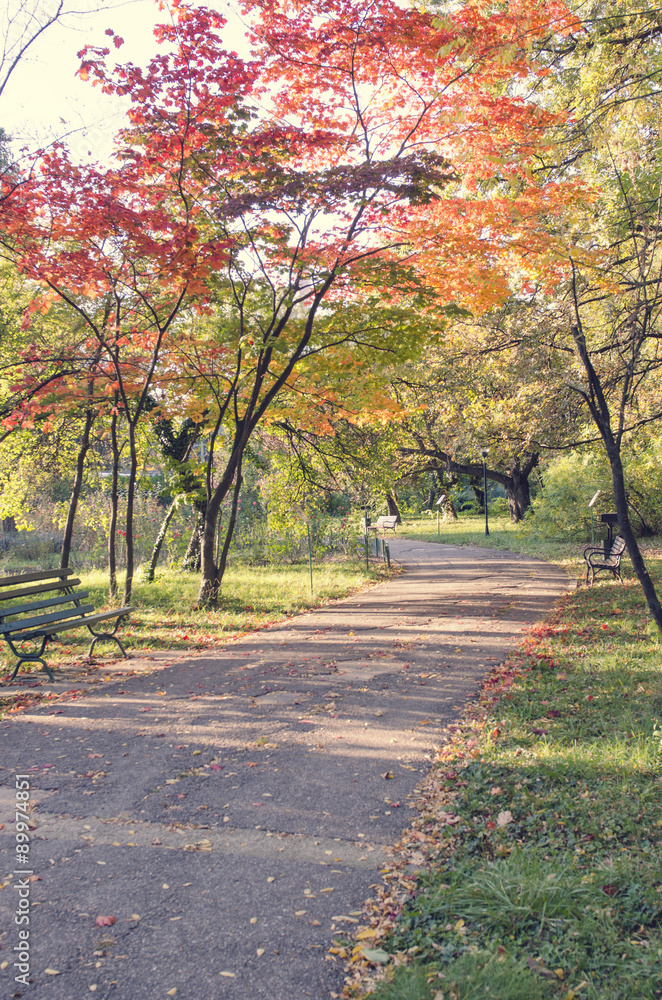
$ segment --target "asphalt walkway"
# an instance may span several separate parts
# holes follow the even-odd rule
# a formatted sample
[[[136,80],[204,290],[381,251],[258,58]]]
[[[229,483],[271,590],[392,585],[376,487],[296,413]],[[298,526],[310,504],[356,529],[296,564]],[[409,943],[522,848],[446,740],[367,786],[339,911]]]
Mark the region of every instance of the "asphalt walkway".
[[[144,675],[114,677],[78,698],[17,715],[0,728],[3,768],[0,773],[0,846],[4,887],[0,897],[0,980],[4,996],[54,1000],[96,999],[147,1000],[176,996],[180,1000],[325,1000],[341,991],[343,968],[326,958],[332,936],[356,923],[384,858],[383,850],[409,824],[408,797],[427,768],[440,733],[476,691],[484,674],[544,615],[567,585],[567,576],[556,567],[513,553],[393,539],[390,552],[407,567],[405,574],[344,601],[204,654],[158,656]],[[13,823],[15,776],[29,774],[33,824],[28,876],[19,892]],[[30,891],[29,985],[16,984],[17,906]],[[97,917],[116,918],[98,927]]]

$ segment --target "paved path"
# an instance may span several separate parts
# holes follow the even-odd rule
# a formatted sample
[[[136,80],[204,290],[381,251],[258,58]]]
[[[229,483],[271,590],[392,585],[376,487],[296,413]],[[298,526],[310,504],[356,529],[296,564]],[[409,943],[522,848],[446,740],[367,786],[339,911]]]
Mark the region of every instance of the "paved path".
[[[383,846],[392,843],[409,821],[407,798],[427,766],[439,732],[477,688],[486,669],[500,661],[527,628],[547,612],[568,581],[563,572],[542,562],[508,553],[394,539],[390,550],[407,568],[406,574],[326,609],[305,615],[207,654],[157,657],[149,675],[112,678],[88,695],[18,716],[0,727],[3,768],[0,772],[1,873],[14,871],[12,816],[15,772],[30,774],[35,822],[29,867],[39,879],[30,883],[30,986],[15,984],[12,949],[19,939],[13,916],[19,899],[16,875],[0,894],[2,996],[55,1000],[81,1000],[85,997],[144,1000],[174,996],[182,1000],[324,1000],[342,988],[342,968],[325,959],[332,934],[351,926],[378,875]],[[107,929],[94,926],[100,915],[117,918]]]

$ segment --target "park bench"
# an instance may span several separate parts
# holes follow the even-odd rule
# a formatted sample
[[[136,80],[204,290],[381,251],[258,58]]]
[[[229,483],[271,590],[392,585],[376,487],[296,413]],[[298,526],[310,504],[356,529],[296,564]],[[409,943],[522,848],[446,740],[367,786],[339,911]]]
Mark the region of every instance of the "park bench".
[[[0,578],[0,637],[4,639],[18,660],[9,682],[14,680],[23,662],[40,662],[53,682],[54,677],[43,656],[48,641],[60,632],[85,626],[93,637],[88,654],[91,657],[95,644],[101,640],[113,640],[125,656],[127,655],[116,634],[121,620],[134,610],[131,606],[94,614],[94,605],[82,603],[89,596],[88,592],[73,590],[82,581],[70,578],[74,570],[58,568],[51,570]],[[96,631],[92,626],[110,619],[116,619],[113,631]],[[22,648],[24,643],[31,643],[32,651],[26,651]],[[36,596],[36,600],[25,600]]]
[[[390,516],[380,516],[375,524],[371,524],[367,526],[368,530],[377,532],[382,531],[385,536],[386,529],[395,531],[398,519],[396,515]]]
[[[626,548],[626,543],[622,535],[617,535],[612,544],[607,556],[603,546],[598,547],[588,546],[584,549],[584,558],[587,564],[586,577],[586,582],[592,585],[596,574],[601,571],[607,570],[611,572],[615,579],[622,583],[620,571],[621,560]]]

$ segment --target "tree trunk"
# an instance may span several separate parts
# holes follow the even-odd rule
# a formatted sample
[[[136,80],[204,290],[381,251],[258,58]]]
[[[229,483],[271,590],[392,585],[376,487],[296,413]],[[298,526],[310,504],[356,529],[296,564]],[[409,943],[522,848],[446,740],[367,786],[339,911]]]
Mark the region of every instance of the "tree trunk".
[[[176,510],[177,501],[173,500],[164,517],[155,542],[148,566],[146,576],[147,582],[153,582],[155,577],[155,570],[167,531],[169,525]]]
[[[68,568],[73,537],[73,531],[77,509],[83,482],[85,461],[90,443],[90,433],[95,417],[93,410],[87,410],[85,420],[83,432],[80,443],[77,460],[75,477],[69,504],[67,519],[62,544],[60,568]]]
[[[626,543],[629,556],[644,593],[651,614],[660,632],[662,632],[662,608],[634,535],[629,517],[628,505],[621,456],[620,435],[614,435],[611,424],[610,409],[600,379],[593,366],[581,327],[572,326],[571,333],[579,356],[584,366],[589,381],[589,393],[580,391],[588,407],[594,422],[600,433],[610,464],[620,532]]]
[[[132,593],[134,574],[134,506],[138,464],[138,460],[135,436],[135,425],[129,420],[129,434],[130,468],[127,490],[126,531],[126,574],[124,592],[124,605],[130,604]]]
[[[485,507],[485,494],[482,485],[482,480],[477,477],[470,477],[470,486],[474,491],[481,512],[484,513]]]
[[[620,450],[615,442],[606,448],[610,464],[620,532],[625,541],[632,564],[644,592],[649,609],[659,629],[662,633],[662,608],[634,535],[629,517],[628,506]]]
[[[529,503],[528,475],[537,464],[539,457],[537,453],[526,453],[523,457],[523,464],[517,459],[511,469],[501,472],[491,469],[486,470],[487,478],[502,485],[507,493],[512,520],[517,521],[522,519]],[[483,470],[481,464],[466,462],[458,462],[432,442],[432,447],[428,447],[423,439],[414,435],[418,445],[418,449],[399,448],[404,455],[421,455],[428,459],[427,467],[418,471],[434,471],[442,482],[445,473],[455,473],[469,476],[473,488],[478,498],[483,500],[483,511],[486,498],[483,495],[483,491],[476,485],[476,481],[482,481]]]
[[[117,413],[113,413],[111,424],[111,444],[113,460],[111,486],[111,507],[108,537],[109,596],[110,600],[114,603],[118,598],[117,570],[116,557],[116,536],[118,516],[119,493],[118,489],[119,471],[119,466],[121,451],[118,445],[117,432]]]
[[[202,543],[202,577],[198,600],[198,607],[215,606],[222,581],[229,546],[235,526],[238,498],[242,480],[241,472],[245,442],[239,441],[235,448],[235,460],[228,462],[223,479],[214,492],[207,505]],[[222,502],[232,485],[235,481],[232,509],[220,561],[217,566],[215,558],[216,525]],[[234,474],[230,478],[230,472],[234,469]]]
[[[244,438],[243,424],[238,424],[233,449],[220,482],[209,497],[207,503],[202,541],[202,576],[198,599],[198,607],[214,606],[222,580],[215,557],[216,527],[221,505],[233,485],[237,471],[241,469],[244,451],[248,440],[248,434]],[[231,538],[234,527],[234,523],[228,525],[225,539]]]
[[[388,508],[389,516],[394,516],[397,518],[396,523],[401,525],[402,521],[401,514],[397,502],[397,500],[394,494],[387,494],[385,498]]]
[[[509,480],[504,485],[508,502],[511,520],[516,523],[523,519],[530,505],[530,492],[528,477],[533,467],[529,458],[522,467],[518,458],[509,471]]]
[[[242,471],[242,459],[240,459],[238,464],[235,488],[233,494],[231,511],[229,521],[217,570],[217,584],[214,599],[216,605],[226,567],[229,548],[233,535],[237,519],[238,503],[241,487],[243,482]]]
[[[201,549],[202,535],[204,527],[204,514],[196,508],[194,524],[187,549],[182,564],[183,570],[187,572],[199,572],[201,567]]]

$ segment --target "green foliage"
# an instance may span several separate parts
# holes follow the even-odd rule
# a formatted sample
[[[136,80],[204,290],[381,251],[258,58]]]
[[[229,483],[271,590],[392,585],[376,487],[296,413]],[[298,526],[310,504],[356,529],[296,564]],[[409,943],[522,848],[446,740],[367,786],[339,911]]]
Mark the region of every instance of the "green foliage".
[[[600,521],[600,514],[615,511],[611,474],[606,456],[602,452],[585,450],[581,452],[565,453],[551,461],[541,473],[542,489],[532,501],[532,511],[525,523],[525,529],[554,538],[565,538],[588,542],[591,538],[591,511],[587,504],[598,489],[600,494],[593,508],[596,539],[604,536],[604,529]],[[634,530],[643,536],[662,532],[662,438],[650,438],[641,442],[633,441],[623,455],[626,489]]]
[[[599,489],[601,494],[592,509],[597,539],[605,533],[600,521],[600,513],[614,511],[614,502],[608,461],[604,455],[592,452],[570,452],[552,460],[541,473],[542,487],[538,495],[533,499],[531,511],[525,522],[524,530],[555,538],[591,541],[591,508],[587,505]]]

